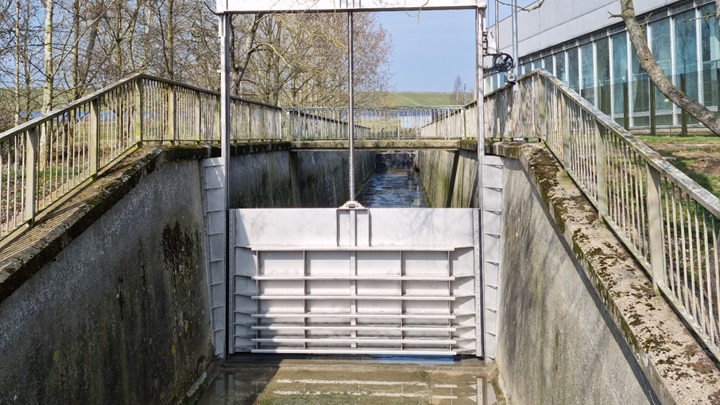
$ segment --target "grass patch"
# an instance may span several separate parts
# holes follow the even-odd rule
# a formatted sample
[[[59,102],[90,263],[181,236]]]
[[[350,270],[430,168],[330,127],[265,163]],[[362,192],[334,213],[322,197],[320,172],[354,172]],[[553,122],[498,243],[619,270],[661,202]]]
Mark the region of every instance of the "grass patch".
[[[720,199],[720,137],[707,137],[697,136],[689,137],[667,136],[641,136],[637,137],[665,158],[672,164],[700,185],[715,195]]]
[[[429,106],[452,105],[456,105],[453,93],[431,92],[395,92],[391,93],[388,93],[387,98],[388,105],[395,106]]]

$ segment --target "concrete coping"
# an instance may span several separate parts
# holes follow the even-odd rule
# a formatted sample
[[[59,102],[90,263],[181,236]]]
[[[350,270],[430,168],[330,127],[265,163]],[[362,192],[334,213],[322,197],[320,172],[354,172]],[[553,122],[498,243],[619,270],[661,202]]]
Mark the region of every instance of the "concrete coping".
[[[519,160],[540,194],[542,202],[577,258],[602,302],[632,351],[638,364],[661,403],[666,404],[720,404],[720,370],[662,296],[655,292],[651,280],[606,224],[600,220],[596,210],[564,171],[558,161],[544,145],[513,142],[496,142],[489,147],[496,155]]]

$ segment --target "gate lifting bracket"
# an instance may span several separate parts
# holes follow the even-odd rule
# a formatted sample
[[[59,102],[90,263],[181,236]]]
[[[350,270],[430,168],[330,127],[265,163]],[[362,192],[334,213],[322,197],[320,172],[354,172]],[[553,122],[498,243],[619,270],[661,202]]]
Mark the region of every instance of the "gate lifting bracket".
[[[506,53],[498,52],[500,53],[489,53],[489,42],[488,38],[489,34],[489,30],[484,30],[482,36],[482,47],[484,56],[492,56],[492,67],[485,67],[485,69],[487,74],[493,74],[499,72],[506,72],[506,81],[510,82],[514,82],[516,78],[513,73],[509,72],[514,68],[514,61],[512,56]]]

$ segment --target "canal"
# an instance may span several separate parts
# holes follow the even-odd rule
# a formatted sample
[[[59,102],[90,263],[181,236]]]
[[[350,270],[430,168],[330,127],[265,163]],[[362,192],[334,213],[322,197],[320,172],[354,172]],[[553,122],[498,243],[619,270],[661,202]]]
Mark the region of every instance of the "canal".
[[[361,404],[383,405],[390,404],[463,404],[484,405],[505,404],[497,382],[497,370],[476,357],[462,357],[352,356],[276,356],[244,355],[233,357],[220,366],[199,402],[200,405],[259,404],[263,405],[308,404],[328,405]],[[427,201],[417,174],[413,169],[389,169],[378,171],[365,183],[356,200],[368,208],[390,208],[427,207]]]

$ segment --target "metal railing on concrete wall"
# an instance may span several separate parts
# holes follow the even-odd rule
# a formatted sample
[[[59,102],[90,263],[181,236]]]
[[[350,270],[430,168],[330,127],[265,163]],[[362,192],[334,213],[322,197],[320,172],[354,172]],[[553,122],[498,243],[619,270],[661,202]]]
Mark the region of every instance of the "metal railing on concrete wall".
[[[355,139],[410,139],[427,138],[440,139],[465,138],[465,120],[462,106],[442,106],[438,107],[356,107],[354,119],[356,124],[355,133]],[[347,139],[348,133],[347,115],[348,111],[347,107],[329,108],[317,107],[315,108],[293,108],[285,109],[286,130],[291,138],[297,140],[304,139],[308,140],[321,139]]]
[[[720,200],[687,176],[548,72],[539,70],[518,79],[517,90],[508,85],[488,95],[485,102],[486,120],[486,136],[490,138],[538,137],[542,139],[595,206],[600,214],[646,270],[657,289],[661,291],[703,340],[716,357],[720,359],[720,265],[718,256],[720,225]]]
[[[87,181],[93,178],[105,167],[144,141],[195,142],[200,143],[219,142],[220,95],[217,93],[145,75],[139,74],[123,80],[57,110],[0,134],[0,238],[4,238],[25,224],[33,222],[38,214]],[[231,98],[231,140],[276,140],[282,137],[282,109],[268,105]]]

